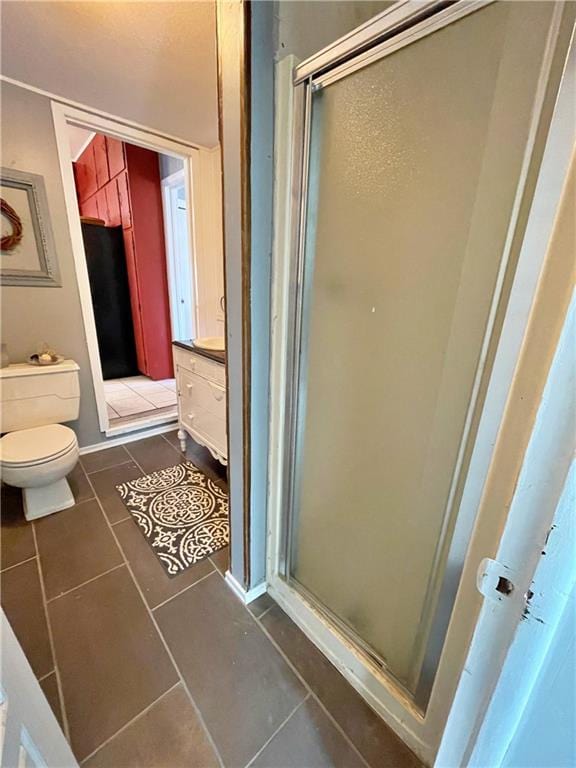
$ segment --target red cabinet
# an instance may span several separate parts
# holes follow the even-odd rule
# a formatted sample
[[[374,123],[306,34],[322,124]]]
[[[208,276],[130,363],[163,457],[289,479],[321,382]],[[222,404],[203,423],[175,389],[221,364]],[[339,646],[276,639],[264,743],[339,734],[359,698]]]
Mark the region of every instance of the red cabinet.
[[[131,232],[133,239],[139,302],[139,322],[141,326],[147,375],[156,380],[173,377],[173,373],[168,285],[165,248],[162,202],[158,155],[150,150],[125,144],[126,170],[131,226],[125,229],[125,241]]]
[[[124,142],[108,137],[106,139],[107,146],[108,162],[110,178],[113,178],[125,169],[124,148]]]
[[[121,173],[117,178],[119,203],[122,226],[126,229],[132,227],[132,222],[130,202],[128,187],[128,178],[126,173]]]
[[[120,226],[122,222],[121,219],[117,179],[112,179],[104,188],[106,198],[108,219],[106,223],[110,226]]]
[[[101,189],[110,179],[110,173],[108,165],[108,160],[106,138],[104,135],[97,134],[92,141],[94,152],[94,162],[98,189]]]
[[[146,346],[143,333],[143,326],[140,319],[141,315],[141,306],[139,294],[139,288],[138,271],[136,260],[133,235],[131,230],[124,230],[124,241],[128,278],[130,289],[130,297],[133,322],[138,367],[140,371],[147,374],[148,369],[148,365],[146,353]]]
[[[100,218],[109,226],[123,226],[132,315],[139,371],[153,379],[165,379],[173,376],[170,317],[161,192],[158,155],[151,151],[97,134],[74,165],[75,177],[81,215]]]
[[[85,217],[97,219],[100,218],[98,212],[96,197],[97,196],[93,196],[84,201],[80,203],[80,214]]]
[[[94,150],[92,142],[84,151],[78,160],[74,165],[76,182],[79,199],[82,202],[92,195],[95,194],[98,188],[94,157]]]
[[[95,195],[97,208],[98,212],[98,217],[104,221],[109,225],[109,219],[107,203],[105,190],[106,189],[102,188],[97,191]]]

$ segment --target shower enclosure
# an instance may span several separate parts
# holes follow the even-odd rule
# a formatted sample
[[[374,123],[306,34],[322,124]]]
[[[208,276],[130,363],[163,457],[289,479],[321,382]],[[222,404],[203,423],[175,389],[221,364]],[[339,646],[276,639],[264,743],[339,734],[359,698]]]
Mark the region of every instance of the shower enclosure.
[[[272,534],[270,576],[273,593],[311,633],[331,633],[323,648],[342,669],[354,657],[356,684],[374,705],[382,685],[417,718],[424,718],[441,656],[476,511],[463,501],[467,484],[478,480],[468,472],[516,265],[529,202],[566,50],[570,20],[560,2],[431,2],[393,9],[295,68],[293,80],[292,254],[286,290],[282,490]]]

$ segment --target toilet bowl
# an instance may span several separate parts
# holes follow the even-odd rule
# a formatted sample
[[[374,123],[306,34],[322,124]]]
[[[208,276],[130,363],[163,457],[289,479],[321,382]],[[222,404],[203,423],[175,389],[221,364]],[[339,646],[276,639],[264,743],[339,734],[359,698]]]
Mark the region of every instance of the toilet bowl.
[[[60,424],[54,424],[11,432],[0,439],[0,462],[3,482],[23,489],[24,510],[26,519],[32,520],[75,505],[75,501],[66,477],[78,462],[79,450],[76,436],[72,429]]]
[[[73,506],[75,501],[66,477],[72,471],[79,459],[79,447],[74,431],[60,422],[76,421],[79,414],[79,367],[73,360],[66,360],[57,365],[43,368],[25,364],[14,364],[0,370],[0,429],[4,436],[0,438],[0,475],[4,483],[23,489],[24,514],[29,521]]]

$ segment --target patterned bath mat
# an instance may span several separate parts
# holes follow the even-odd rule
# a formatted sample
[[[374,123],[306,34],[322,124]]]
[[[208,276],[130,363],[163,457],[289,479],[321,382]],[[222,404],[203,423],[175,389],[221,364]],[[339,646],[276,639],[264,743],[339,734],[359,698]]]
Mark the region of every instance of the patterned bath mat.
[[[229,541],[228,495],[191,462],[185,462],[117,486],[118,492],[169,576],[174,576],[226,546]]]

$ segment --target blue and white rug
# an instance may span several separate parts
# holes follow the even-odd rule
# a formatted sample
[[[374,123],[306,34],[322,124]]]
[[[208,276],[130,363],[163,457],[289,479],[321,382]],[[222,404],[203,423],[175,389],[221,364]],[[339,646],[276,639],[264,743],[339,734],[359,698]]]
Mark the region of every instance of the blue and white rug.
[[[174,576],[226,546],[229,540],[228,494],[189,461],[150,474],[115,487],[169,576]]]

